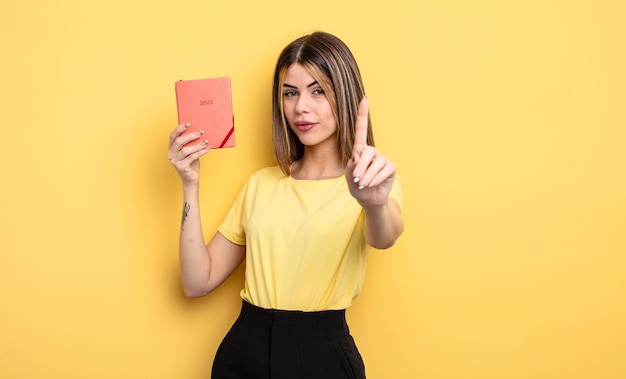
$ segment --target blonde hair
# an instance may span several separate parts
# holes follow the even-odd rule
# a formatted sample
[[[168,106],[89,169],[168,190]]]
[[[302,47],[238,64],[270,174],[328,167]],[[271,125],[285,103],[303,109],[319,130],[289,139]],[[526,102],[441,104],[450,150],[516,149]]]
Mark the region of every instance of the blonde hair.
[[[325,93],[333,111],[337,122],[337,139],[339,152],[343,165],[346,166],[352,155],[358,106],[365,93],[360,71],[353,55],[345,43],[335,36],[324,32],[316,32],[297,39],[285,47],[279,56],[274,73],[272,99],[272,138],[274,154],[280,168],[286,175],[290,174],[291,163],[303,157],[304,151],[304,146],[289,126],[285,117],[283,109],[282,89],[287,70],[295,63],[301,64],[321,86]],[[368,114],[368,124],[367,141],[368,145],[374,146],[374,141],[370,119]]]

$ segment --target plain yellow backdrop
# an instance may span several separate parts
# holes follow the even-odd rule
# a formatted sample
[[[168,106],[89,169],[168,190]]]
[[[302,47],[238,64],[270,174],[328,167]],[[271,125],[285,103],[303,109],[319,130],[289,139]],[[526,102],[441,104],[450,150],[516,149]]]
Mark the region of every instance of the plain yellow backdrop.
[[[124,0],[3,0],[0,6],[0,171],[0,378],[207,378],[217,346],[238,313],[242,268],[216,292],[202,299],[185,299],[178,279],[177,242],[182,200],[178,178],[166,159],[168,134],[176,124],[174,80],[230,75],[233,85],[237,148],[212,152],[202,160],[202,216],[207,237],[211,236],[248,174],[274,162],[270,149],[270,88],[273,65],[282,47],[298,36],[316,30],[330,31],[345,40],[359,61],[369,96],[378,148],[396,162],[404,180],[406,232],[391,250],[373,253],[363,293],[347,314],[370,378],[479,379],[621,379],[626,378],[626,25],[625,1],[494,1],[364,1]]]

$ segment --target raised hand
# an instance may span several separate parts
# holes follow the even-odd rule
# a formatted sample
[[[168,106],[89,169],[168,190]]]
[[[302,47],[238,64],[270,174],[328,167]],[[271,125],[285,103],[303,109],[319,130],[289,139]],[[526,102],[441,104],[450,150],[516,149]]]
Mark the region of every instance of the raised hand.
[[[211,148],[208,144],[208,140],[203,140],[197,143],[184,146],[188,143],[201,138],[203,132],[196,132],[182,135],[189,126],[189,124],[181,124],[176,127],[170,135],[169,142],[168,158],[180,176],[184,184],[194,184],[199,182],[199,171],[200,165],[199,158],[207,153]]]
[[[345,174],[351,194],[364,208],[386,205],[396,172],[396,165],[385,157],[376,148],[367,145],[367,137],[369,105],[367,95],[360,101],[355,128],[355,138],[353,148],[353,157],[348,163]]]

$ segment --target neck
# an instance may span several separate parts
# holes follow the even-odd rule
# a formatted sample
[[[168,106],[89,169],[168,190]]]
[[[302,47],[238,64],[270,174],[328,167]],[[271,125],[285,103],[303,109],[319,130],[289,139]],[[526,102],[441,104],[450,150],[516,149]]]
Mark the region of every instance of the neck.
[[[291,176],[296,179],[307,180],[318,180],[335,178],[343,175],[345,170],[337,153],[331,154],[327,152],[318,152],[305,149],[303,157],[292,165]]]

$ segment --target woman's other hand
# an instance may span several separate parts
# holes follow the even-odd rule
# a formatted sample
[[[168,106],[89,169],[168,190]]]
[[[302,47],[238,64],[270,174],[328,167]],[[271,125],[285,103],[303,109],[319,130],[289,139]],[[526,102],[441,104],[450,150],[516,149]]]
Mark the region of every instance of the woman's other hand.
[[[375,147],[367,145],[368,111],[368,100],[365,96],[360,103],[355,128],[355,139],[353,147],[353,157],[348,163],[345,174],[351,194],[364,208],[379,207],[387,204],[388,199],[396,172],[396,165],[380,153]]]
[[[208,144],[208,140],[200,140],[202,136],[203,132],[195,132],[183,135],[189,126],[189,124],[181,124],[176,127],[170,135],[169,142],[168,159],[177,171],[184,184],[197,184],[199,181],[199,173],[200,165],[199,158],[207,153],[211,148]],[[187,144],[197,140],[199,140],[197,143]]]

